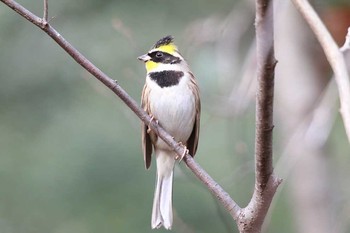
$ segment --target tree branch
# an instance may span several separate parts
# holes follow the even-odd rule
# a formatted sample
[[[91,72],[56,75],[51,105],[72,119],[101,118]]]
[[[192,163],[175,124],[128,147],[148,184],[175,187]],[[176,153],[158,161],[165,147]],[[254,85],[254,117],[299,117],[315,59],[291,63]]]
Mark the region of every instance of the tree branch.
[[[146,124],[149,125],[152,130],[170,146],[171,146],[178,155],[182,156],[184,153],[184,147],[179,145],[167,132],[154,121],[153,122],[148,114],[144,110],[140,108],[138,103],[128,95],[126,91],[120,87],[117,81],[113,80],[99,69],[86,58],[67,41],[44,19],[38,17],[16,2],[11,0],[0,0],[5,4],[32,23],[40,28],[54,40],[78,63],[111,90]],[[184,161],[194,174],[198,177],[218,199],[235,220],[237,219],[240,213],[241,209],[229,195],[228,193],[224,191],[220,185],[214,181],[204,169],[197,163],[194,160],[190,155],[185,155]],[[43,8],[47,9],[47,5]]]
[[[44,22],[48,22],[48,0],[44,0],[44,7],[43,20]]]
[[[255,151],[255,187],[253,196],[247,207],[241,212],[241,219],[239,223],[239,228],[240,232],[248,233],[253,233],[260,232],[264,220],[274,195],[278,186],[282,180],[276,177],[273,173],[272,152],[273,118],[274,79],[274,69],[277,62],[274,57],[273,5],[271,0],[256,0],[256,19],[255,23],[256,29],[257,59],[257,73],[258,85],[256,97],[256,128]]]
[[[257,42],[257,74],[258,84],[256,98],[257,103],[256,106],[256,135],[255,146],[256,168],[256,183],[260,189],[264,189],[269,178],[273,171],[272,162],[272,146],[273,122],[273,109],[274,87],[274,70],[277,62],[274,57],[274,52],[273,39],[274,35],[273,28],[273,9],[272,1],[267,0],[261,1],[258,0],[256,6],[256,30]]]
[[[234,201],[194,160],[189,154],[184,157],[184,161],[189,168],[208,188],[218,199],[236,222],[241,233],[254,232],[260,232],[262,224],[275,192],[281,180],[273,175],[272,156],[273,107],[274,79],[274,70],[276,63],[274,56],[273,41],[273,20],[272,1],[268,0],[256,0],[256,7],[257,12],[256,17],[257,50],[258,70],[257,74],[258,82],[256,117],[256,146],[255,144],[256,171],[255,188],[253,196],[247,207],[242,210]],[[44,17],[41,19],[14,1],[10,0],[0,0],[1,1],[48,34],[53,39],[78,63],[116,94],[136,115],[164,140],[167,144],[171,146],[177,154],[182,155],[184,152],[184,147],[180,146],[169,134],[154,121],[139,107],[138,103],[129,96],[125,90],[120,87],[118,83],[110,78],[95,66],[78,51],[53,28],[47,23],[47,17],[48,9],[47,0],[44,0]]]
[[[347,33],[344,44],[340,49],[341,52],[344,53],[350,50],[350,28],[349,26]]]
[[[333,39],[323,23],[313,8],[307,0],[292,0],[292,1],[297,9],[301,14],[309,25],[316,37],[320,43],[331,66],[335,75],[335,79],[338,87],[339,96],[340,100],[340,112],[343,119],[345,130],[350,143],[350,84],[349,77],[344,57],[336,43]]]

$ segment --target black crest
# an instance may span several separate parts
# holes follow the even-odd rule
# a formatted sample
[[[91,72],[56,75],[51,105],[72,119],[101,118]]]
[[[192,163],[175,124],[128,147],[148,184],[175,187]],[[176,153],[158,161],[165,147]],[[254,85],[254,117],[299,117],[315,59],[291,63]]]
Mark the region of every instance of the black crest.
[[[153,47],[152,46],[152,50],[154,48],[159,48],[160,46],[167,45],[173,42],[174,38],[173,36],[169,35],[157,41]]]

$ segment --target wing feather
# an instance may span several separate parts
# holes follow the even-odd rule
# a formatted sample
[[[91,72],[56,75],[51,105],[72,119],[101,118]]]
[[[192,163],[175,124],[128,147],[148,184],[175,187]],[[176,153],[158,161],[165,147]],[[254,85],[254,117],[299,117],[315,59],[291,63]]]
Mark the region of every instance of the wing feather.
[[[191,77],[191,81],[189,84],[190,88],[193,93],[195,97],[195,104],[196,108],[195,119],[193,130],[187,142],[187,149],[189,150],[189,154],[193,156],[193,158],[197,150],[199,138],[200,120],[201,104],[200,102],[199,89],[194,76],[192,73],[190,73]]]
[[[153,147],[150,134],[147,132],[148,128],[146,124],[142,122],[142,131],[141,129],[142,135],[142,146],[145,168],[147,169],[149,168],[151,164],[152,148]],[[150,89],[146,82],[144,86],[142,93],[141,102],[141,106],[150,116],[150,112],[149,95]]]

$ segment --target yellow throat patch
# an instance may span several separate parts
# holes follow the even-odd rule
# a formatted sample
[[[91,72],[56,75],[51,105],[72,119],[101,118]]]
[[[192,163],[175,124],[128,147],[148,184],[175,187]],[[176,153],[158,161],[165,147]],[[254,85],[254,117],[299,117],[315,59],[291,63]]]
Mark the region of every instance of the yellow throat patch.
[[[150,60],[146,62],[145,65],[147,72],[149,72],[155,69],[159,66],[159,63],[157,63],[153,61]]]

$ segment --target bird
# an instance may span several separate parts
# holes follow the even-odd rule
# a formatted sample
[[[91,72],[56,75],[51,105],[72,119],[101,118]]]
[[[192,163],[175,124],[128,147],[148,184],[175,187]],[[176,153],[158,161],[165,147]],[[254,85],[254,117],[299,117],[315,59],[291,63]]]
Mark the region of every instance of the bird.
[[[138,57],[138,59],[144,62],[147,74],[141,97],[141,106],[146,113],[150,115],[152,121],[154,121],[162,127],[181,145],[185,146],[185,153],[181,156],[177,156],[173,149],[159,137],[144,123],[142,123],[142,146],[144,161],[146,169],[150,168],[153,150],[156,161],[157,173],[152,212],[151,225],[152,229],[157,229],[163,226],[166,229],[171,230],[173,222],[172,197],[174,168],[176,160],[180,160],[187,154],[194,156],[197,150],[199,138],[200,120],[201,105],[200,101],[199,90],[195,77],[191,71],[188,64],[179,51],[172,36],[168,35],[157,41],[147,53]]]

